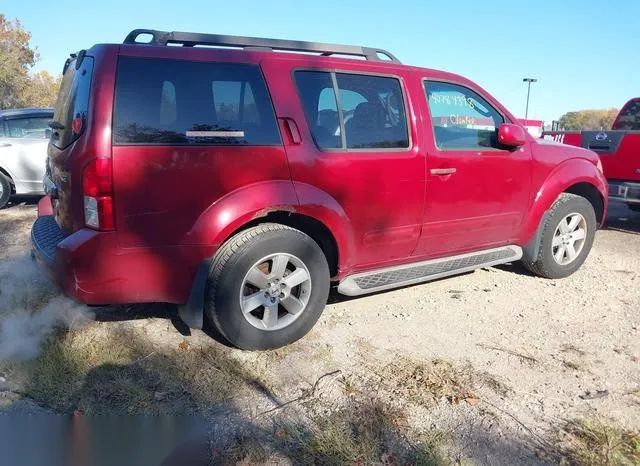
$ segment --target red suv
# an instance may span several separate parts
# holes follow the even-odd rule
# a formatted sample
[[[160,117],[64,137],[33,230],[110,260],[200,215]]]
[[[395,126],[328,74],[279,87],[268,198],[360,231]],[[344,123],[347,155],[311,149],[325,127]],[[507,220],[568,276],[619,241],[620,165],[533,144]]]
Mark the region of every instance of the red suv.
[[[606,211],[607,185],[596,153],[531,137],[501,104],[475,83],[454,74],[401,64],[389,51],[362,47],[204,34],[134,30],[122,44],[100,44],[68,58],[52,126],[45,191],[32,232],[33,250],[69,295],[87,304],[166,302],[178,304],[181,317],[192,327],[201,327],[205,314],[230,342],[243,349],[275,348],[300,339],[320,317],[333,282],[339,293],[352,296],[409,285],[488,266],[520,260],[535,273],[548,278],[565,277],[578,269],[587,256]]]

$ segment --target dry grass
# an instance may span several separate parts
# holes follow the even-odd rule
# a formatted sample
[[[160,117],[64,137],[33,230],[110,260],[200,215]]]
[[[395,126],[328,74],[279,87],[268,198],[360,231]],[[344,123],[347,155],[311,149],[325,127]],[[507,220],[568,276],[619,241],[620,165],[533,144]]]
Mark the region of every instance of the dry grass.
[[[507,394],[509,390],[506,386],[487,373],[478,372],[469,364],[458,365],[441,359],[436,359],[429,361],[418,361],[402,358],[386,366],[378,376],[376,383],[379,383],[383,390],[388,392],[396,398],[427,407],[431,407],[441,400],[446,399],[454,403],[463,400],[476,400],[475,390],[484,386],[503,395]]]
[[[105,329],[103,324],[95,323],[82,330],[59,331],[57,337],[46,344],[40,357],[33,361],[14,366],[14,370],[22,370],[28,379],[25,385],[25,393],[43,405],[66,412],[78,409],[86,413],[98,414],[105,413],[179,413],[208,408],[242,394],[250,387],[264,386],[256,376],[229,355],[229,350],[213,343],[206,347],[155,347],[139,338],[133,331]]]
[[[35,206],[17,206],[0,210],[0,259],[5,259],[9,257],[11,252],[18,250],[23,250],[28,249],[30,238],[29,231],[36,217],[36,210]]]
[[[560,463],[590,466],[630,466],[640,464],[640,434],[627,431],[620,428],[607,424],[600,420],[570,422],[564,429],[567,445]]]
[[[388,406],[380,401],[370,400],[354,402],[348,406],[328,414],[313,416],[305,420],[297,422],[282,418],[275,420],[270,431],[250,431],[223,449],[217,451],[218,456],[213,458],[216,464],[264,464],[268,459],[286,458],[293,464],[334,465],[394,465],[399,464],[442,465],[447,463],[440,450],[445,437],[439,432],[414,433],[410,431],[404,412]]]

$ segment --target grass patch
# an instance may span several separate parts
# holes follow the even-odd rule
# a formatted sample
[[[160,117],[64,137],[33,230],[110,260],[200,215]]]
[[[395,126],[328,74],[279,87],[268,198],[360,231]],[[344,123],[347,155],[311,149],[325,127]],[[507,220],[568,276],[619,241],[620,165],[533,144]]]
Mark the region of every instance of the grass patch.
[[[405,413],[379,401],[370,399],[362,402],[354,402],[343,408],[324,415],[312,416],[302,422],[280,419],[275,420],[271,431],[251,431],[236,439],[235,443],[219,451],[219,457],[213,458],[216,463],[227,464],[239,461],[243,464],[252,464],[256,460],[270,464],[276,463],[265,461],[265,455],[273,461],[274,457],[285,458],[294,464],[333,465],[411,464],[436,466],[448,464],[441,452],[444,435],[439,432],[410,433]],[[240,457],[239,452],[246,456]]]
[[[377,382],[381,385],[397,399],[405,400],[426,407],[431,407],[441,399],[445,398],[454,403],[463,400],[477,400],[473,392],[480,386],[486,386],[502,394],[508,393],[508,388],[488,374],[478,372],[469,364],[457,365],[451,362],[440,359],[435,359],[431,361],[421,362],[408,359],[400,359],[385,367]]]
[[[139,413],[162,414],[181,413],[207,408],[241,394],[250,386],[265,387],[258,378],[238,361],[230,356],[230,350],[214,345],[204,347],[170,346],[154,347],[151,343],[141,340],[133,330],[109,329],[102,324],[92,324],[81,330],[59,331],[55,338],[46,343],[40,356],[36,360],[13,366],[26,374],[25,394],[43,405],[64,412],[79,409],[88,414],[123,414]]]
[[[567,435],[567,447],[561,461],[565,464],[572,464],[588,466],[630,466],[640,464],[640,435],[605,423],[599,420],[592,420],[568,423],[563,432]]]

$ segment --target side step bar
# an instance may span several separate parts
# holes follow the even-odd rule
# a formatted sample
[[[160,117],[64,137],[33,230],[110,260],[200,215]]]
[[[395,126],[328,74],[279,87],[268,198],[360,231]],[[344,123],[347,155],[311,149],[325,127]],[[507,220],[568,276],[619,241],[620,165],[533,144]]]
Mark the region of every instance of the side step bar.
[[[508,246],[448,257],[407,264],[364,272],[348,276],[339,283],[338,292],[348,296],[356,296],[434,280],[444,277],[471,271],[476,269],[519,260],[524,253],[519,246]]]

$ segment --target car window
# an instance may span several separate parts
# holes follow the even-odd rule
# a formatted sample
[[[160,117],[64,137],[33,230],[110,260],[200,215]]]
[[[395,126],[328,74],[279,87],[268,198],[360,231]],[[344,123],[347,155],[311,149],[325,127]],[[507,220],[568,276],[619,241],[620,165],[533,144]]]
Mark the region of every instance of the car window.
[[[61,125],[60,129],[53,130],[52,139],[52,144],[60,148],[65,148],[80,137],[87,125],[87,121],[93,66],[93,58],[85,55],[78,68],[76,58],[70,61],[64,73],[55,108],[53,120]]]
[[[504,119],[498,111],[474,91],[461,85],[439,82],[425,82],[425,89],[429,106],[436,144],[439,149],[472,149],[497,147],[497,130],[500,124],[504,123]]]
[[[336,96],[331,75],[329,72],[299,71],[294,73],[306,118],[315,143],[321,149],[334,149],[342,147],[341,131]]]
[[[634,99],[626,104],[620,112],[613,124],[612,129],[617,130],[627,130],[636,131],[640,130],[640,99]]]
[[[342,109],[344,114],[346,143],[348,148],[408,148],[409,144],[406,119],[400,81],[395,78],[354,74],[347,74],[337,73],[336,77],[338,88],[340,92]],[[343,95],[347,100],[342,103]]]
[[[317,146],[322,149],[334,149],[338,148],[357,149],[408,148],[409,144],[408,129],[403,97],[400,82],[396,78],[343,73],[335,73],[335,79],[339,99],[336,99],[336,90],[333,84],[332,72],[298,71],[294,74],[308,123]]]
[[[28,118],[19,118],[6,120],[7,130],[7,137],[16,138],[28,138],[47,139],[47,134],[48,125],[51,120],[49,117],[30,117]]]
[[[162,60],[121,57],[118,64],[114,116],[114,144],[179,144],[224,145],[280,145],[281,141],[272,104],[262,74],[257,66],[242,64],[193,62],[172,60]]]

